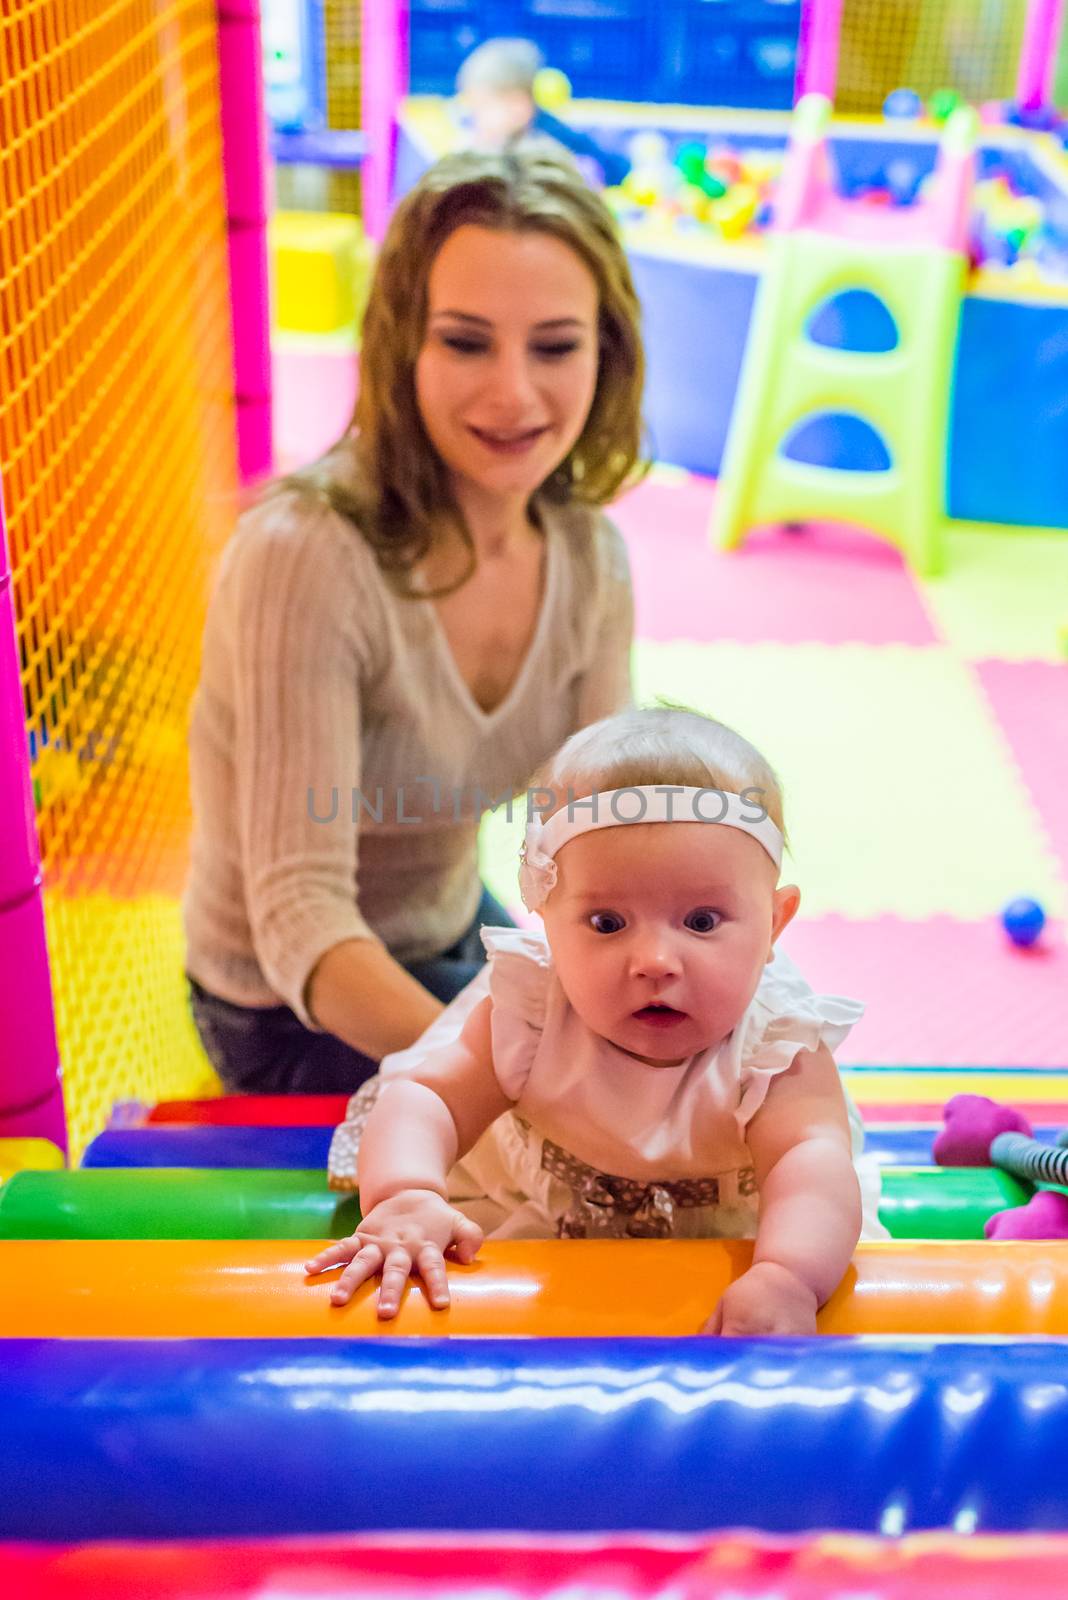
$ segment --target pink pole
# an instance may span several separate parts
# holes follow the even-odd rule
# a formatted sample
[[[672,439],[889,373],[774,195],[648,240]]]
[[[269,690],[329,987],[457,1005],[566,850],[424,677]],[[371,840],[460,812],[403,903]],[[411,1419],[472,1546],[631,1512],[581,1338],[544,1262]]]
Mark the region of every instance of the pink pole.
[[[844,0],[803,0],[799,33],[797,69],[795,80],[795,103],[808,93],[817,93],[825,96],[833,102],[836,90],[839,41]]]
[[[43,1137],[66,1149],[66,1133],[42,897],[42,879],[29,768],[29,759],[2,497],[0,493],[0,1137]]]
[[[1016,105],[1021,111],[1038,111],[1050,103],[1058,45],[1064,18],[1064,0],[1031,0],[1028,10],[1016,85]]]
[[[369,238],[380,241],[385,232],[391,208],[397,137],[397,118],[400,101],[409,91],[409,0],[363,0],[361,24],[361,118],[369,149],[361,170],[364,230]]]
[[[269,475],[273,465],[269,321],[266,170],[267,149],[259,0],[217,0],[218,42],[222,136],[227,218],[238,458],[239,471],[243,483]]]

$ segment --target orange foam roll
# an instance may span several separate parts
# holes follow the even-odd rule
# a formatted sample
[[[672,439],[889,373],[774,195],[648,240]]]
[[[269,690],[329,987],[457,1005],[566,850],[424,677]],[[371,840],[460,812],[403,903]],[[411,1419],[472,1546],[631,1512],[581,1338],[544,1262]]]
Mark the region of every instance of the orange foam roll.
[[[365,1287],[345,1309],[330,1306],[330,1290],[338,1271],[308,1279],[302,1263],[320,1249],[323,1241],[28,1240],[0,1242],[0,1336],[107,1338],[199,1337],[476,1336],[677,1336],[697,1333],[723,1291],[750,1263],[752,1245],[737,1241],[535,1241],[488,1243],[470,1267],[450,1267],[452,1303],[447,1311],[431,1311],[414,1279],[396,1320],[379,1322],[372,1287]],[[819,1315],[824,1334],[981,1335],[1068,1335],[1068,1244],[943,1242],[863,1244],[841,1286]]]

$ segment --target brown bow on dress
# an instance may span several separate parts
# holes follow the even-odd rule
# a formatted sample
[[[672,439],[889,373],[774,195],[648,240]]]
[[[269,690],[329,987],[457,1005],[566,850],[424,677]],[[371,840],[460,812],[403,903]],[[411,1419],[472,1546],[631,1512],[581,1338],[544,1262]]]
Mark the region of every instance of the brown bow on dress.
[[[573,1204],[559,1219],[557,1232],[560,1238],[587,1238],[599,1235],[635,1238],[670,1238],[675,1232],[675,1210],[720,1205],[720,1182],[717,1177],[645,1183],[596,1171],[547,1139],[543,1143],[541,1165],[546,1172],[564,1182],[571,1189]],[[739,1173],[739,1195],[751,1194],[754,1189],[751,1168]]]

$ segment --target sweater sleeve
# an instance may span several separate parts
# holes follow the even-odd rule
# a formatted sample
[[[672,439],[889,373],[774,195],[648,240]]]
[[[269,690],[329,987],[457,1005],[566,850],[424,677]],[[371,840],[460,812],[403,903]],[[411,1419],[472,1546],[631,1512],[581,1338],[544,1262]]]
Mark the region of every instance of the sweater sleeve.
[[[357,829],[352,816],[352,790],[359,788],[361,771],[360,700],[367,641],[360,635],[374,609],[361,594],[359,534],[347,531],[333,513],[293,496],[284,496],[253,511],[236,542],[229,567],[231,647],[234,677],[236,816],[249,918],[256,954],[267,980],[306,1026],[320,1032],[306,1008],[306,986],[319,957],[344,940],[375,937],[357,907]]]
[[[618,528],[607,517],[601,516],[597,526],[598,566],[595,621],[589,665],[580,695],[578,727],[583,727],[632,705],[631,658],[634,629],[634,606],[628,551]]]

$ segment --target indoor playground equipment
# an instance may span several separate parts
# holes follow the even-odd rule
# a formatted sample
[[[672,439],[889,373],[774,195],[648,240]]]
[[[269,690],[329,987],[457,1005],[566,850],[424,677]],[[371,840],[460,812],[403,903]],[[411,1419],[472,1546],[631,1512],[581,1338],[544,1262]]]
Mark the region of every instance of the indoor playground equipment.
[[[973,204],[954,245],[980,264],[967,277],[949,383],[945,473],[947,514],[954,522],[1064,529],[1068,490],[1059,396],[1065,384],[1068,283],[1063,267],[1068,211],[1068,160],[1050,108],[1055,62],[1064,49],[1064,7],[1056,0],[1018,0],[994,8],[960,0],[899,4],[868,0],[808,0],[803,6],[736,6],[726,1],[715,6],[664,5],[655,26],[693,55],[676,83],[665,77],[669,46],[638,31],[637,11],[624,7],[609,23],[586,19],[573,46],[529,16],[523,25],[572,79],[576,94],[566,117],[607,148],[631,154],[633,173],[616,200],[645,316],[649,364],[647,411],[658,457],[698,473],[720,474],[757,290],[773,230],[775,180],[789,139],[790,107],[808,93],[822,94],[836,106],[826,142],[837,190],[864,209],[873,230],[909,232],[911,210],[923,209],[947,112],[957,98],[981,111]],[[404,190],[432,158],[457,142],[444,67],[464,54],[455,24],[441,18],[432,63],[427,45],[412,46],[411,94],[402,107],[396,183]],[[872,465],[871,437],[832,422],[812,426],[807,443],[812,461],[834,461],[856,474]],[[778,76],[763,61],[765,98],[750,90],[760,46],[745,30],[751,25],[762,40],[775,39]],[[905,87],[921,116],[882,115],[885,101]],[[723,85],[712,62],[734,62],[735,86]],[[611,30],[612,69],[595,70]],[[700,97],[698,61],[716,91]],[[792,53],[782,33],[792,26]]]
[[[386,6],[362,5],[356,0],[262,0],[263,60],[276,207],[269,234],[273,278],[272,323],[275,334],[301,341],[331,339],[338,353],[355,348],[372,266],[372,242],[381,237],[390,203],[398,74],[404,53],[405,13]]]
[[[837,195],[826,141],[832,106],[823,96],[806,95],[797,108],[789,151],[777,191],[775,231],[758,294],[722,467],[716,510],[717,537],[726,548],[738,545],[753,524],[821,519],[859,524],[897,545],[921,573],[937,574],[943,563],[942,532],[945,514],[945,443],[953,365],[966,266],[967,220],[973,178],[975,114],[959,107],[946,122],[939,158],[923,201],[901,209],[873,211]],[[804,456],[804,435],[814,419],[835,415],[867,430],[878,465],[859,472],[816,462]],[[884,327],[862,346],[823,330],[821,321],[848,297],[865,304],[873,320],[881,313]]]
[[[232,526],[239,473],[258,474],[270,463],[264,187],[257,12],[234,0],[218,9],[180,4],[167,16],[133,0],[81,18],[39,0],[16,0],[0,22],[0,103],[6,130],[0,157],[0,460],[6,533],[0,551],[0,1138],[39,1137],[78,1149],[115,1099],[148,1081],[156,1093],[190,1091],[210,1082],[190,1026],[182,979],[178,898],[189,836],[184,737],[211,567]],[[60,145],[54,122],[58,70],[69,102]],[[57,1072],[62,1058],[68,1117],[66,1125]]]
[[[332,1274],[308,1281],[302,1263],[316,1243],[353,1226],[357,1202],[328,1192],[321,1175],[338,1101],[218,1099],[185,1011],[177,903],[188,830],[183,733],[210,576],[239,504],[239,487],[270,460],[265,218],[257,8],[252,0],[118,0],[99,15],[42,0],[8,0],[0,30],[0,232],[0,455],[11,566],[0,569],[0,1406],[0,1579],[5,1593],[58,1597],[313,1594],[557,1596],[586,1581],[604,1596],[789,1600],[1061,1594],[1068,1542],[1065,1246],[1034,1236],[988,1243],[990,1222],[1057,1208],[1068,1075],[1056,1070],[856,1067],[846,1074],[882,1168],[888,1243],[862,1247],[812,1341],[712,1341],[690,1337],[751,1251],[745,1243],[646,1240],[497,1243],[453,1277],[453,1309],[432,1314],[416,1284],[385,1334],[366,1291],[341,1312],[328,1305]],[[773,5],[776,32],[746,22],[738,61],[715,82],[763,83],[768,149],[783,149],[798,39],[804,90],[856,83],[865,5]],[[707,352],[726,316],[743,332],[757,269],[700,259],[706,240],[691,229],[691,258],[649,248],[634,257],[648,302],[657,271],[690,273],[672,338],[690,345],[678,388],[707,360],[691,424],[714,438]],[[371,237],[384,219],[410,8],[382,0],[363,12],[363,204]],[[931,1158],[942,1102],[956,1090],[1014,1102],[1019,1149],[991,1137],[975,1166],[938,1167]],[[580,94],[600,22],[540,3],[529,15]],[[1053,133],[1001,127],[980,136],[1050,172]],[[702,81],[686,8],[665,6],[682,88]],[[460,12],[412,5],[412,67]],[[851,140],[854,179],[888,135],[883,123],[828,141],[834,160]],[[1018,37],[969,98],[1012,100]],[[995,352],[1022,367],[997,406],[1029,403],[1019,347],[994,323]],[[673,347],[653,309],[654,422]],[[599,136],[626,138],[642,120],[628,109],[590,115]],[[893,137],[933,168],[937,135],[919,123]],[[692,143],[702,112],[641,114]],[[949,75],[925,82],[913,58],[878,95],[911,82],[926,101]],[[701,158],[712,202],[746,179]],[[1028,19],[1046,19],[1043,77],[1059,7],[1029,6]],[[955,424],[971,313],[964,297]],[[1019,290],[1015,311],[1062,313]],[[403,138],[413,149],[420,108],[406,107]],[[72,115],[52,117],[60,83]],[[960,116],[943,135],[958,154]]]

